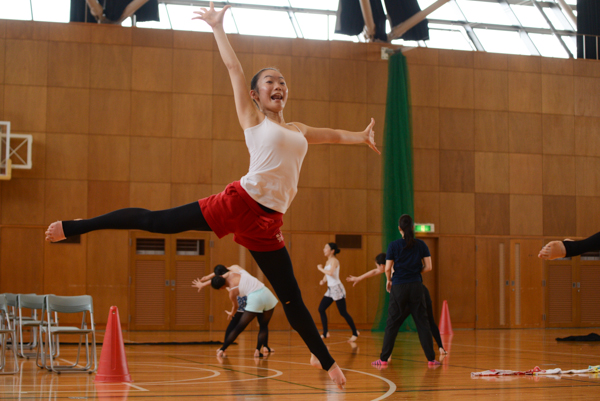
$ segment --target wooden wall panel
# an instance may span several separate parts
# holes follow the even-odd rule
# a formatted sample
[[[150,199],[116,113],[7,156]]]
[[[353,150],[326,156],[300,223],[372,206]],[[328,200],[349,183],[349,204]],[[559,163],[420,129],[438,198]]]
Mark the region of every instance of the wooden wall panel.
[[[212,81],[213,71],[213,51],[203,51],[176,49],[173,52],[173,92],[181,93],[208,94],[212,94],[212,85],[208,84]]]
[[[330,102],[330,127],[352,131],[363,131],[370,122],[370,116],[367,115],[367,108],[365,103],[352,103]]]
[[[439,163],[440,171],[440,191],[447,192],[474,192],[475,188],[475,153],[471,151],[458,151],[442,150],[440,153],[440,159]]]
[[[575,59],[564,59],[545,57],[541,58],[542,69],[542,73],[547,74],[569,75],[573,75]]]
[[[367,159],[367,151],[371,151],[368,147],[357,145],[352,146],[346,145],[330,145],[330,180],[329,184],[330,188],[339,188],[358,189],[367,187],[367,171],[365,167]]]
[[[511,281],[515,280],[516,283],[513,301],[511,304],[511,323],[512,327],[543,327],[544,323],[542,317],[544,310],[544,291],[542,285],[542,281],[544,278],[543,261],[536,256],[543,245],[543,240],[539,239],[530,239],[528,240],[511,240],[510,262],[512,273]],[[515,265],[518,260],[520,265],[518,272]],[[516,245],[519,244],[519,253],[516,252]],[[517,292],[520,292],[519,296],[520,300],[516,299]]]
[[[438,231],[440,227],[440,216],[443,205],[440,204],[440,192],[419,192],[415,191],[414,196],[414,208],[415,212],[414,221],[420,223],[433,223]]]
[[[386,104],[387,100],[388,80],[388,63],[380,60],[379,61],[367,63],[367,96],[366,101],[371,104]]]
[[[322,41],[302,39],[292,39],[292,55],[298,57],[321,57],[330,58],[330,43],[327,41]]]
[[[477,237],[475,241],[476,245],[475,258],[475,267],[477,284],[476,287],[476,312],[477,316],[476,327],[484,329],[506,327],[509,321],[509,316],[508,299],[500,295],[505,293],[505,287],[504,282],[509,279],[509,243],[505,239]]]
[[[3,227],[0,232],[2,240],[0,243],[0,291],[4,292],[19,293],[33,293],[42,294],[44,290],[44,265],[44,236],[43,229],[33,228]]]
[[[509,111],[521,112],[538,113],[542,112],[542,88],[541,75],[532,73],[520,72],[508,72],[509,100]]]
[[[475,152],[475,192],[496,193],[508,193],[510,188],[509,173],[509,153],[483,152]]]
[[[600,158],[584,157],[575,157],[576,185],[576,194],[579,196],[589,196],[600,197]]]
[[[411,104],[414,106],[440,107],[439,90],[440,86],[439,79],[439,67],[436,65],[427,65],[409,64],[409,72],[411,92]]]
[[[469,51],[457,51],[442,49],[440,49],[438,53],[439,61],[439,66],[458,67],[469,68],[473,68],[474,64],[474,59],[473,52]]]
[[[508,55],[508,69],[511,71],[529,72],[536,73],[541,73],[541,61],[542,57],[532,56],[512,55]]]
[[[363,61],[356,61],[332,59],[331,61],[329,75],[330,100],[338,102],[364,102],[367,96],[367,64]]]
[[[47,86],[48,58],[48,42],[42,41],[18,40],[7,39],[5,53],[5,83],[10,84]]]
[[[129,254],[130,250],[129,241],[129,232],[124,230],[105,230],[87,233],[87,261],[86,268],[87,286],[86,293],[93,297],[94,304],[95,320],[97,324],[106,324],[110,307],[114,305],[119,308],[121,324],[126,325],[128,321],[129,309],[129,298],[128,294],[129,284]],[[107,253],[107,249],[112,250]]]
[[[130,169],[130,177],[131,181],[153,182],[160,182],[167,183],[171,181],[171,153],[172,143],[170,139],[165,138],[131,137]]]
[[[543,218],[544,236],[557,236],[561,237],[576,236],[576,196],[551,196],[543,195]]]
[[[132,44],[135,46],[151,46],[165,48],[171,48],[173,45],[173,38],[174,34],[172,30],[168,30],[160,31],[152,29],[143,29],[141,30],[133,30],[132,39]],[[141,47],[140,50],[144,50]]]
[[[0,84],[3,84],[5,81],[4,72],[5,74],[5,58],[6,44],[6,40],[2,37],[0,40]]]
[[[571,155],[575,154],[575,149],[574,118],[572,115],[567,116],[553,115],[544,115],[542,120],[543,132],[543,154],[552,154]]]
[[[412,107],[412,141],[414,149],[426,148],[433,149],[439,149],[440,145],[440,111],[438,108],[422,107]]]
[[[600,78],[574,77],[574,91],[575,95],[574,106],[574,113],[578,116],[587,116],[600,117]]]
[[[188,184],[171,184],[171,207],[175,207],[184,205],[198,200],[209,196],[213,194],[212,189],[210,185]]]
[[[85,218],[87,215],[87,182],[82,180],[45,180],[45,191],[44,196],[48,201],[44,203],[44,217],[45,223],[63,219],[68,219]]]
[[[167,183],[153,183],[131,182],[130,185],[130,195],[129,204],[133,207],[138,207],[153,210],[163,210],[171,207],[171,184]]]
[[[306,187],[325,188],[329,187],[330,181],[330,164],[331,160],[330,153],[330,145],[310,145],[302,166],[299,182],[299,187]]]
[[[90,92],[90,110],[89,133],[94,134],[119,135],[128,136],[131,131],[131,93],[128,91],[104,90],[92,89]],[[161,115],[163,113],[155,113]]]
[[[153,93],[132,91],[131,96],[131,129],[132,135],[142,136],[163,137],[171,137],[172,129],[172,94],[168,93]]]
[[[368,149],[367,152],[367,189],[382,189],[382,180],[383,160],[382,156]],[[383,155],[384,148],[378,146],[378,148]]]
[[[212,139],[218,139],[237,140],[239,141],[244,140],[244,134],[239,122],[237,115],[233,96],[213,96],[212,103]]]
[[[600,215],[598,212],[600,205],[600,198],[596,197],[582,197],[578,196],[576,199],[577,231],[576,235],[580,237],[588,237],[599,231],[600,223]]]
[[[543,193],[546,195],[571,195],[575,194],[576,182],[573,178],[575,176],[575,157],[571,156],[544,155],[543,160]]]
[[[413,149],[413,166],[414,188],[415,191],[440,191],[440,171],[444,172],[440,167],[440,151],[436,150],[422,149]]]
[[[210,33],[202,32],[180,31],[173,31],[173,47],[176,48],[194,49],[201,50],[213,50],[214,36]]]
[[[575,154],[582,156],[600,156],[600,119],[591,117],[575,117]]]
[[[367,207],[369,212],[367,214],[367,232],[372,233],[377,233],[382,231],[382,195],[383,197],[382,191],[376,190],[368,190],[367,195]]]
[[[284,220],[289,222],[290,218],[293,225],[293,229],[297,231],[330,231],[330,190],[327,188],[301,188],[298,192],[291,207]]]
[[[474,114],[473,110],[467,110],[444,108],[440,108],[440,119],[443,123],[440,126],[440,148],[451,150],[474,150]]]
[[[477,193],[475,196],[475,234],[480,235],[510,235],[510,200],[508,194],[489,194]]]
[[[302,99],[320,101],[329,101],[330,93],[330,60],[323,58],[295,57],[292,60],[292,74],[294,78],[293,83],[286,82],[287,85],[293,85],[290,89],[290,95],[295,99]]]
[[[474,149],[479,151],[509,152],[508,120],[508,113],[495,111],[485,111],[475,110],[474,115]]]
[[[404,54],[406,58],[408,64],[417,64],[434,65],[438,65],[439,61],[439,49],[432,49],[416,48]]]
[[[211,142],[207,140],[179,139],[171,139],[171,149],[172,153],[171,160],[171,182],[175,183],[208,184],[211,182],[212,174],[212,149]]]
[[[48,40],[48,31],[49,23],[26,21],[6,21],[6,38],[19,39],[29,39]]]
[[[504,54],[483,52],[475,52],[474,57],[474,67],[477,69],[505,70],[509,69],[508,68],[508,55]]]
[[[172,119],[173,123],[172,130],[172,137],[177,138],[204,139],[212,139],[212,97],[204,95],[180,94],[173,94],[172,101],[173,108],[172,113]]]
[[[542,194],[543,187],[542,183],[543,169],[543,155],[522,154],[512,153],[509,155],[510,179],[510,194]]]
[[[22,86],[4,85],[4,119],[11,122],[11,130],[14,132],[20,132],[24,133],[31,132],[46,132],[47,96],[47,88],[35,86]]]
[[[298,121],[313,127],[329,127],[330,115],[330,102],[316,101],[294,100],[292,107],[292,121]]]
[[[129,207],[130,191],[130,182],[106,181],[93,181],[88,181],[87,197],[88,211],[87,218],[98,216],[119,209]]]
[[[474,193],[448,193],[442,192],[440,195],[440,209],[445,212],[440,214],[440,223],[438,231],[441,234],[475,234],[475,200]]]
[[[45,223],[44,218],[44,180],[36,179],[17,179],[13,178],[9,183],[2,185],[2,224],[33,225],[42,225]]]
[[[0,85],[0,118],[3,118],[4,110],[4,85]],[[1,52],[1,48],[0,50]]]
[[[89,113],[90,93],[89,89],[59,88],[49,87],[48,89],[47,132],[74,133],[89,133]]]
[[[292,46],[292,39],[288,38],[267,37],[262,40],[254,40],[253,43],[252,52],[256,54],[286,55],[291,54]]]
[[[238,141],[229,141],[213,140],[212,147],[212,154],[216,156],[212,158],[212,184],[226,184],[238,180],[247,173],[249,164],[249,154],[244,142]],[[227,168],[222,167],[227,166]]]
[[[132,90],[147,91],[172,92],[173,61],[173,49],[150,47],[140,47],[134,46],[132,49]],[[152,43],[153,46],[160,45]],[[134,45],[135,43],[135,35],[134,36]]]
[[[516,195],[510,194],[510,235],[532,235],[539,236],[543,235],[543,197],[540,195]]]
[[[454,328],[473,328],[475,324],[475,258],[474,253],[475,245],[475,241],[473,237],[441,237],[439,240],[439,252],[440,256],[439,265],[438,279],[440,283],[451,283],[449,282],[462,283],[459,285],[441,285],[438,290],[439,296],[438,302],[440,305],[443,300],[447,300],[449,308],[452,324]]]
[[[505,71],[481,70],[477,69],[474,72],[474,104],[476,108],[486,110],[497,110],[501,111],[508,110],[508,73]]]
[[[473,69],[467,68],[439,67],[440,93],[440,107],[447,107],[472,109],[474,105],[474,76]]]
[[[58,42],[49,41],[48,44],[48,76],[47,81],[49,86],[69,87],[88,88],[90,84],[90,43]],[[68,63],[64,62],[68,59]]]
[[[542,132],[542,123],[541,114],[519,113],[509,113],[509,148],[510,152],[519,153],[529,153],[538,154],[542,153],[542,143],[543,139]]]
[[[87,294],[87,279],[86,275],[87,269],[87,251],[86,236],[82,236],[80,244],[71,244],[53,243],[45,242],[44,249],[44,253],[43,294],[53,294],[61,296],[68,296],[83,295]]]
[[[354,233],[362,233],[367,231],[367,190],[361,189],[330,189],[330,230],[334,232],[345,233],[349,232]]]
[[[48,134],[46,140],[46,178],[51,179],[73,179],[86,180],[88,176],[87,160],[88,148],[88,137],[85,135],[74,135]]]
[[[352,42],[336,41],[329,41],[330,53],[330,58],[335,59],[362,60],[366,59],[367,55],[367,48],[366,44],[352,45]]]
[[[132,30],[125,27],[105,24],[100,26],[102,28],[91,29],[90,36],[90,42],[93,43],[112,44],[127,45],[131,45],[132,41]]]
[[[89,135],[88,160],[88,179],[93,180],[120,181],[128,181],[130,178],[130,138],[122,136],[107,136]]]
[[[90,36],[91,27],[87,24],[75,23],[73,24],[48,24],[48,39],[52,41],[90,42]]]
[[[93,44],[90,50],[90,88],[130,90],[131,89],[132,65],[132,48],[129,46],[124,46]]]
[[[542,112],[552,114],[573,115],[574,109],[574,84],[573,77],[568,75],[550,75],[544,74],[542,77]],[[600,85],[598,87],[600,90]],[[600,102],[598,104],[600,107]]]
[[[228,71],[223,62],[219,53],[214,51],[212,59],[213,61],[213,75],[212,90],[214,95],[220,95],[233,96],[233,91]],[[246,86],[250,91],[250,83],[253,76],[258,70],[254,71],[253,60],[253,55],[246,53],[237,53],[238,60],[239,60],[245,73],[246,82]]]

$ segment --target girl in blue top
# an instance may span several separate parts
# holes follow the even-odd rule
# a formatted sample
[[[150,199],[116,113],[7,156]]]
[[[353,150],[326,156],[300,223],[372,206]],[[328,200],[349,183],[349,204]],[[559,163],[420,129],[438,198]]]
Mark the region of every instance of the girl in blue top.
[[[415,238],[413,219],[407,214],[400,216],[399,223],[399,230],[403,238],[390,243],[387,251],[385,272],[387,280],[386,288],[390,295],[388,311],[388,317],[380,359],[371,364],[376,365],[381,365],[385,366],[392,352],[398,331],[402,322],[402,313],[407,307],[410,311],[416,324],[420,342],[430,365],[440,365],[435,359],[432,337],[429,325],[421,273],[432,270],[431,256],[427,245],[421,240]]]

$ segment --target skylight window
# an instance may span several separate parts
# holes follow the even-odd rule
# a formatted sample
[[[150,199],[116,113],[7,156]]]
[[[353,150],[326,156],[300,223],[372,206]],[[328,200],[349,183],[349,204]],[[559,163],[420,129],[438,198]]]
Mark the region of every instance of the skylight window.
[[[31,8],[29,0],[0,0],[0,14],[1,18],[5,19],[24,20],[32,20]]]
[[[296,13],[296,18],[300,26],[301,33],[304,39],[328,40],[328,16],[324,15],[303,13]]]
[[[356,36],[352,36],[337,34],[335,34],[336,16],[330,14],[329,19],[329,40],[333,40],[348,41],[358,42],[358,38]]]
[[[283,11],[253,10],[253,9],[236,8],[231,10],[236,25],[240,34],[250,35],[279,37],[296,38],[296,34],[287,12]]]
[[[444,28],[442,29],[431,28],[430,26],[429,32],[430,40],[426,41],[427,47],[446,49],[463,50],[470,51],[474,50],[470,42],[460,30]]]
[[[55,0],[51,1],[45,0],[31,0],[31,6],[33,10],[33,19],[37,21],[56,22],[60,22],[64,23],[69,22],[70,16],[70,0]]]
[[[554,35],[538,34],[530,33],[529,35],[538,50],[542,56],[547,57],[564,58],[568,58],[568,54]]]
[[[474,30],[486,52],[529,55],[532,53],[530,53],[521,39],[518,32],[510,31],[503,31],[487,29],[474,29]]]
[[[337,11],[339,2],[338,0],[288,0],[292,7],[297,8],[324,10]]]
[[[532,6],[516,5],[512,4],[511,7],[513,11],[517,17],[522,26],[526,27],[543,28],[549,28],[549,27],[546,21],[536,8]]]
[[[495,24],[502,25],[512,25],[512,24],[506,13],[501,5],[497,3],[485,2],[466,0],[457,0],[458,4],[468,21],[474,22]]]
[[[465,19],[462,13],[454,1],[449,1],[439,8],[432,13],[428,15],[427,19],[437,19],[453,21],[464,21]],[[438,0],[418,0],[419,5],[422,11]]]

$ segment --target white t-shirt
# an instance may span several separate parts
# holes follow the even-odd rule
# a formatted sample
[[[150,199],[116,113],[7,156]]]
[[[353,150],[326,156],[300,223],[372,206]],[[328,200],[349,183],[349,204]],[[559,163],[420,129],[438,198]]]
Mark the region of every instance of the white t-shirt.
[[[285,213],[297,193],[297,188],[301,166],[308,148],[308,142],[298,128],[294,130],[285,128],[265,117],[261,123],[244,131],[246,144],[250,154],[250,165],[248,173],[239,181],[241,185],[251,198],[260,204],[281,213]]]
[[[342,284],[342,283],[339,278],[339,273],[340,269],[339,266],[337,267],[332,275],[326,275],[326,278],[328,287],[332,287],[336,285]],[[324,268],[324,270],[329,271],[332,269],[331,265],[327,264]]]

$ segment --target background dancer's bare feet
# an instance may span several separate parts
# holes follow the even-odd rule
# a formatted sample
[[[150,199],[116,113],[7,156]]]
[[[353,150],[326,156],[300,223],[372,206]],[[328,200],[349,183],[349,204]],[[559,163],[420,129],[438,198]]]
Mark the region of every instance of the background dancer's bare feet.
[[[439,347],[439,351],[440,355],[444,355],[448,354],[448,353],[443,347]]]
[[[332,380],[340,390],[344,390],[344,388],[346,383],[346,379],[343,373],[337,364],[338,363],[334,363],[334,365],[330,368],[328,372],[330,377]]]
[[[553,260],[558,258],[562,258],[566,256],[566,250],[564,245],[562,241],[551,241],[543,247],[540,251],[538,255],[539,258],[547,260]]]
[[[317,357],[313,354],[311,352],[310,363],[314,368],[322,369],[322,366],[320,362]]]
[[[62,221],[59,221],[52,223],[48,228],[45,233],[45,240],[51,242],[55,242],[60,241],[66,239],[65,235],[63,230]]]

